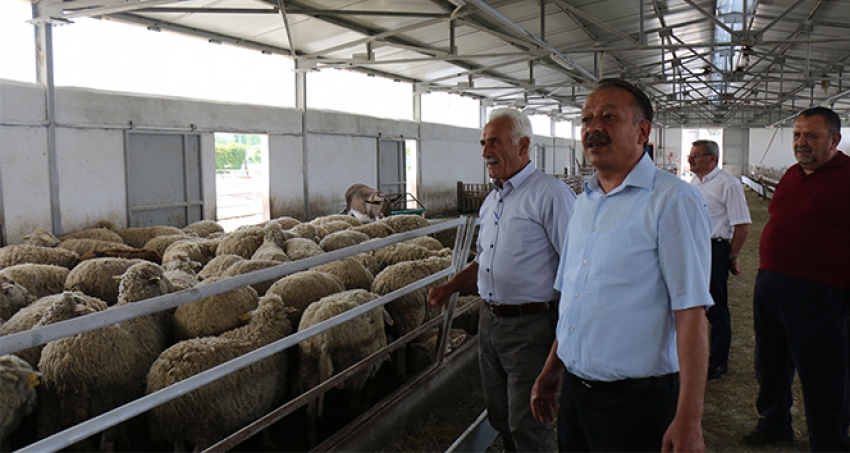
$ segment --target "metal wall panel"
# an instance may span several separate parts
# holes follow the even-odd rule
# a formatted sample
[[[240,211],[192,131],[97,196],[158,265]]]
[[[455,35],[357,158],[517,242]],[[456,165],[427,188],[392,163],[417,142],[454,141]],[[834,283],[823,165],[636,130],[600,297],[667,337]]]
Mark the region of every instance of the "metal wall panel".
[[[167,225],[182,227],[190,223],[203,219],[203,179],[201,173],[200,134],[190,133],[147,132],[128,131],[126,137],[126,163],[127,185],[128,226],[135,227],[158,225]]]
[[[386,194],[406,193],[406,171],[405,144],[403,140],[385,139],[378,139],[378,189]]]

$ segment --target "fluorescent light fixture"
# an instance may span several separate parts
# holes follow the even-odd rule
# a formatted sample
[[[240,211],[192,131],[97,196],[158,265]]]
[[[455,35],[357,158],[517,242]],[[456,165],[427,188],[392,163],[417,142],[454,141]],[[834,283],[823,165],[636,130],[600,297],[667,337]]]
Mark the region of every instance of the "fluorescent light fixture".
[[[575,62],[560,54],[556,53],[551,53],[550,57],[554,62],[569,70],[573,70],[575,67]]]

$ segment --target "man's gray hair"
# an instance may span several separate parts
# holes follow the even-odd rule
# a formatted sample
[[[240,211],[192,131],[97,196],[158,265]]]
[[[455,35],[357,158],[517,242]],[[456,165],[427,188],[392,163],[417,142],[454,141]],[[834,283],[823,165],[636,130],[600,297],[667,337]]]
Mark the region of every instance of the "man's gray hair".
[[[527,115],[518,110],[509,108],[499,108],[491,111],[488,118],[488,122],[501,118],[508,118],[512,121],[511,138],[513,142],[512,145],[518,144],[519,140],[524,137],[528,137],[530,144],[533,140],[533,131],[531,123]]]
[[[702,147],[705,151],[707,153],[715,156],[719,156],[719,147],[717,143],[713,141],[709,140],[697,140],[692,143],[692,146],[697,147]]]

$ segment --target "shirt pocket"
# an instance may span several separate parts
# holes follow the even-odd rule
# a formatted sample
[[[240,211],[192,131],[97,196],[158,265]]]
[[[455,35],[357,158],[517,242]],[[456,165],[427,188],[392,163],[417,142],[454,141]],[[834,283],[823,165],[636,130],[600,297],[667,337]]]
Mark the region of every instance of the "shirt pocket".
[[[509,255],[518,256],[532,252],[532,249],[536,241],[541,240],[539,232],[539,226],[531,220],[525,219],[514,219],[507,223],[505,230],[506,236],[506,245],[505,249]]]

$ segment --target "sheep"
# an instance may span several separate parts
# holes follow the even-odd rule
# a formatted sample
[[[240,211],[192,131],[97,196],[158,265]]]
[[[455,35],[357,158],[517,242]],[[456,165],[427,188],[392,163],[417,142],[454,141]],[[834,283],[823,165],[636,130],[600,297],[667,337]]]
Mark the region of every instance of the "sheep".
[[[36,228],[33,232],[23,237],[23,243],[26,244],[47,247],[56,247],[61,241],[47,229],[43,228]]]
[[[325,264],[313,267],[312,270],[326,272],[335,276],[342,282],[345,289],[348,290],[360,288],[370,290],[373,280],[373,276],[360,262],[350,256],[342,259]]]
[[[278,294],[287,306],[297,309],[289,316],[294,326],[299,324],[302,315],[308,306],[326,296],[344,291],[345,287],[337,277],[328,273],[314,270],[307,270],[285,276],[277,281],[267,290],[266,294]]]
[[[264,243],[265,232],[262,226],[252,226],[247,228],[237,230],[227,234],[220,239],[220,243],[216,251],[216,256],[229,254],[238,255],[246,259],[250,259],[255,252]]]
[[[456,304],[456,310],[469,304],[473,304],[473,308],[470,309],[462,314],[455,316],[451,327],[461,329],[473,335],[478,332],[479,313],[482,300],[479,296],[475,295],[470,296],[458,296]]]
[[[175,442],[187,441],[194,443],[196,451],[205,449],[227,435],[266,414],[275,407],[285,388],[288,362],[286,350],[234,372],[216,381],[152,409],[149,414],[151,432],[160,439]],[[161,354],[152,365],[148,374],[146,392],[149,394],[290,335],[294,329],[288,319],[289,310],[277,295],[266,295],[255,309],[247,314],[248,320],[246,325],[224,333],[217,337],[208,337],[185,340],[170,347]]]
[[[182,340],[220,334],[239,326],[239,317],[256,308],[259,300],[257,292],[249,286],[194,301],[177,307],[172,318],[175,339]],[[223,278],[213,278],[199,283],[200,286],[221,280]]]
[[[363,222],[356,218],[352,216],[348,215],[337,214],[335,215],[330,215],[318,217],[310,222],[315,225],[321,225],[325,223],[339,221],[343,221],[350,224],[353,227],[355,227],[363,225]]]
[[[422,236],[410,239],[404,242],[415,244],[423,247],[429,250],[434,251],[440,251],[446,248],[440,241],[432,237],[428,236]]]
[[[433,257],[422,260],[401,262],[390,266],[379,273],[375,278],[372,285],[371,292],[381,295],[386,295],[433,274],[451,265],[451,257]],[[393,339],[398,339],[410,332],[422,324],[426,315],[427,305],[426,296],[430,287],[437,286],[441,281],[437,281],[427,286],[397,298],[384,306],[393,320],[393,324],[390,330]],[[406,352],[401,348],[396,355],[396,370],[400,378],[406,381]]]
[[[163,311],[120,322],[51,342],[44,346],[38,366],[44,376],[44,392],[50,405],[39,411],[39,435],[46,436],[108,411],[144,395],[147,372],[155,360],[166,347],[168,312]],[[172,292],[173,287],[164,275],[161,267],[153,263],[143,261],[129,268],[121,278],[117,307]],[[116,436],[123,438],[123,425],[103,431],[102,448],[113,448]],[[54,414],[60,414],[60,420],[53,419]]]
[[[319,227],[315,225],[307,223],[303,223],[295,226],[287,230],[293,237],[309,239],[317,244],[321,241],[321,236],[319,231]]]
[[[397,233],[406,232],[429,226],[430,222],[422,216],[409,214],[404,214],[387,217],[378,221],[386,224],[392,228]]]
[[[26,287],[11,280],[4,281],[0,276],[0,319],[4,320],[8,320],[17,312],[21,309],[29,305],[36,300],[35,296],[30,293]]]
[[[88,229],[80,230],[62,235],[58,238],[62,241],[79,238],[93,239],[121,244],[125,243],[122,237],[117,233],[111,229],[105,228],[90,228]]]
[[[70,269],[77,263],[80,258],[78,254],[72,251],[61,248],[44,247],[23,244],[19,245],[12,245],[0,248],[0,269],[18,264],[30,263],[39,264],[50,264],[62,266]]]
[[[364,233],[352,230],[343,230],[330,234],[323,239],[321,241],[319,245],[324,251],[328,252],[355,245],[370,239],[370,237]]]
[[[96,298],[77,292],[66,291],[62,293],[44,297],[21,309],[0,327],[0,337],[28,330],[37,325],[51,306],[61,299],[71,298],[79,304],[87,307],[92,311],[101,311],[108,308],[106,303]],[[44,345],[37,346],[13,353],[21,358],[34,367],[37,367]]]
[[[134,248],[143,248],[145,244],[151,239],[158,236],[181,234],[186,234],[178,228],[169,226],[151,226],[149,227],[134,227],[122,229],[117,231],[127,245],[129,245]]]
[[[351,229],[367,234],[371,238],[381,238],[388,237],[396,232],[388,225],[384,223],[378,222],[373,223],[365,224],[361,226],[354,227]]]
[[[213,258],[204,253],[204,249],[198,240],[188,239],[187,240],[177,241],[169,245],[163,254],[162,260],[163,264],[167,263],[174,260],[184,260],[195,261],[203,265]]]
[[[222,277],[230,277],[240,275],[259,270],[280,265],[282,263],[278,261],[250,259],[238,262],[235,263],[222,273]],[[257,292],[260,296],[264,295],[272,284],[275,283],[275,279],[272,279],[251,285]]]
[[[376,258],[370,253],[362,253],[352,256],[352,258],[358,261],[365,268],[371,273],[373,277],[379,273],[381,269],[380,265]]]
[[[144,248],[153,250],[160,254],[160,256],[164,255],[167,248],[173,243],[190,238],[194,237],[187,234],[175,234],[173,235],[167,235],[155,237],[145,243]]]
[[[303,223],[298,220],[292,217],[288,216],[284,216],[273,219],[278,222],[284,230],[290,229],[297,225]]]
[[[451,254],[451,249],[446,249],[438,251],[433,251],[415,243],[407,241],[393,244],[377,249],[372,252],[382,270],[388,266],[402,262],[419,260],[434,256],[447,256]]]
[[[330,234],[340,231],[354,228],[350,223],[343,221],[339,220],[330,221],[321,223],[314,225],[320,226],[326,230]]]
[[[318,244],[312,240],[306,238],[296,237],[286,241],[284,245],[284,251],[289,258],[294,261],[319,255],[325,253],[323,249]]]
[[[298,346],[300,358],[298,384],[302,393],[325,381],[387,345],[387,339],[384,328],[387,313],[381,308],[377,308],[301,342]],[[377,295],[361,289],[355,289],[327,296],[307,307],[298,325],[299,332],[335,316],[376,299]],[[376,375],[384,360],[378,360],[358,373],[351,375],[344,384],[345,388],[350,391],[349,408],[357,411],[368,401],[371,391],[365,387],[367,382]],[[321,417],[323,410],[323,396],[317,401],[313,400],[308,405],[308,432],[312,444],[315,440],[315,426],[316,416]]]
[[[13,266],[0,270],[0,282],[16,282],[27,288],[28,292],[36,298],[40,298],[48,295],[60,293],[64,290],[64,285],[70,270],[65,267],[52,265],[40,264],[22,264]],[[9,317],[3,316],[6,320]]]
[[[108,257],[130,259],[137,259],[149,261],[158,264],[162,264],[162,258],[160,254],[154,250],[143,248],[139,249],[129,247],[125,249],[113,248],[109,248],[93,251],[83,253],[80,257],[80,262],[96,258],[104,258]]]
[[[194,287],[198,285],[200,281],[197,276],[197,271],[201,268],[200,263],[194,261],[184,260],[174,260],[162,266],[163,268],[165,277],[172,283],[175,292]]]
[[[264,242],[254,253],[251,258],[253,260],[267,260],[283,262],[288,262],[290,259],[283,250],[286,240],[291,237],[283,230],[280,223],[275,219],[266,223],[264,230]]]
[[[40,383],[39,379],[40,375],[32,366],[22,359],[14,355],[0,356],[0,445],[7,447],[7,441],[9,437],[18,427],[22,419],[33,411],[37,402],[37,394],[35,388]]]
[[[131,266],[148,261],[134,259],[114,258],[108,257],[88,260],[82,262],[68,273],[65,283],[65,290],[78,291],[99,298],[111,306],[116,304],[118,300],[120,282],[114,277],[123,275]]]
[[[198,278],[201,280],[205,280],[215,276],[219,276],[231,266],[237,262],[245,260],[243,257],[236,255],[218,255],[207,263],[198,274]]]
[[[206,238],[215,233],[224,233],[224,228],[216,222],[212,220],[201,220],[192,223],[183,228],[182,231],[188,234],[195,234],[199,237]]]
[[[133,249],[130,246],[107,241],[101,241],[96,239],[76,238],[62,241],[56,246],[64,249],[73,251],[79,255],[82,255],[87,252],[108,249],[116,249],[120,250]]]

